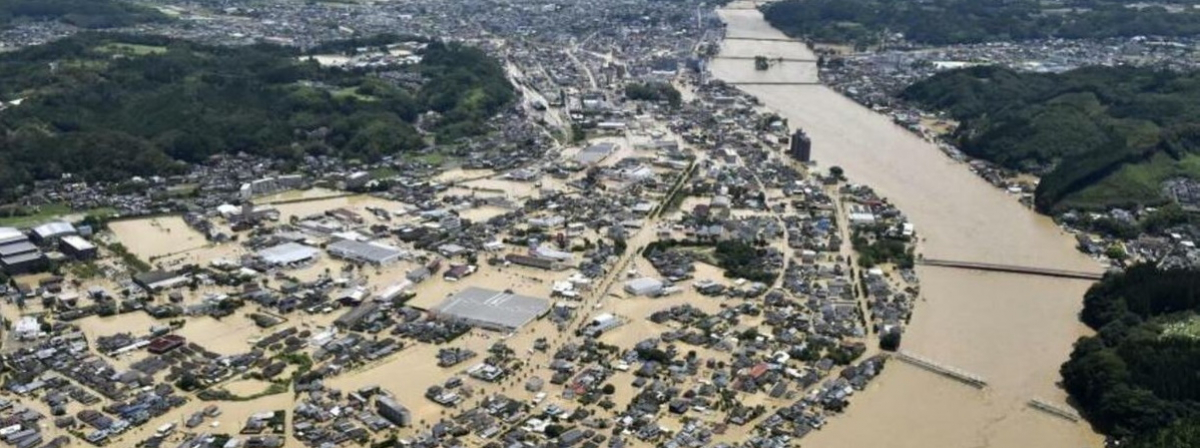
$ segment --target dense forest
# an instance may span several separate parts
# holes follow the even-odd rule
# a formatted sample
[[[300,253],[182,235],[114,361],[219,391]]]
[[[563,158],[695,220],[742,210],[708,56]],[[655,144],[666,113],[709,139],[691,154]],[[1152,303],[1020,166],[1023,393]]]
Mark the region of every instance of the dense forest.
[[[121,27],[147,22],[168,20],[167,16],[153,9],[116,0],[0,0],[0,29],[17,20],[56,20],[80,27],[93,29]]]
[[[682,97],[680,92],[671,84],[664,82],[647,82],[645,83],[633,83],[626,85],[624,91],[625,97],[631,100],[660,101],[665,101],[672,107],[678,107],[682,102]]]
[[[218,47],[161,37],[87,34],[0,55],[0,100],[25,99],[0,113],[0,199],[12,198],[19,187],[37,179],[54,179],[68,172],[92,181],[108,181],[180,171],[185,163],[202,161],[214,154],[244,152],[293,160],[321,154],[371,160],[425,146],[429,138],[445,141],[486,131],[485,121],[513,101],[515,94],[499,64],[480,50],[456,44],[431,43],[422,51],[423,62],[400,70],[416,71],[424,80],[419,87],[406,88],[369,72],[327,68],[300,57],[299,50],[275,46]],[[441,116],[421,124],[431,135],[424,135],[413,126],[421,115],[431,111]]]
[[[764,17],[774,26],[793,36],[802,36],[816,41],[870,45],[878,43],[885,34],[901,33],[910,41],[934,45],[1046,38],[1085,38],[1128,37],[1144,35],[1165,36],[1186,36],[1200,34],[1200,11],[1184,8],[1173,10],[1160,6],[1132,8],[1126,6],[1127,2],[1110,0],[1070,1],[1048,7],[1036,0],[785,0],[764,6]]]
[[[1200,270],[1161,270],[1152,265],[1136,265],[1119,274],[1110,275],[1089,289],[1085,296],[1082,320],[1098,332],[1095,336],[1081,338],[1076,344],[1070,358],[1061,368],[1063,384],[1091,423],[1102,432],[1121,439],[1130,439],[1135,448],[1198,446],[1193,442],[1200,440],[1200,383],[1196,376],[1200,367]]]
[[[1043,175],[1036,193],[1038,208],[1046,213],[1071,208],[1097,208],[1162,203],[1162,181],[1178,177],[1200,177],[1200,84],[1200,73],[1181,73],[1149,68],[1119,67],[1087,67],[1059,74],[1024,73],[993,66],[982,66],[944,72],[910,86],[899,95],[930,110],[941,110],[961,123],[954,136],[963,152],[1013,168],[1036,172]]]

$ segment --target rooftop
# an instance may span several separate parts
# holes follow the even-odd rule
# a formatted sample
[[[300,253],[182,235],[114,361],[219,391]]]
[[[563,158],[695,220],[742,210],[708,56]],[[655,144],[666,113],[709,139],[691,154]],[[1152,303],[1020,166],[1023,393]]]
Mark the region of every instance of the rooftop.
[[[549,310],[551,304],[548,300],[475,287],[470,287],[448,298],[432,310],[436,314],[464,320],[474,325],[491,328],[516,329],[535,319]]]
[[[294,242],[292,243],[286,243],[261,250],[256,254],[268,263],[279,265],[294,263],[316,257],[318,251],[311,247]]]

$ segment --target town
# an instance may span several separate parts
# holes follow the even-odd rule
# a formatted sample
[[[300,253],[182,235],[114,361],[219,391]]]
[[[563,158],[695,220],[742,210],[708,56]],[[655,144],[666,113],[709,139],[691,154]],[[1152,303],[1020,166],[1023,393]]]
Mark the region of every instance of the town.
[[[484,48],[502,61],[521,100],[488,122],[494,132],[370,163],[309,155],[298,167],[250,154],[218,155],[177,175],[92,184],[68,177],[32,184],[0,229],[4,334],[3,441],[17,447],[58,446],[327,447],[353,443],[375,446],[787,446],[834,418],[878,375],[899,344],[921,291],[915,273],[917,230],[886,197],[813,159],[810,139],[750,96],[708,75],[703,57],[720,34],[721,22],[701,3],[605,2],[588,8],[515,4],[502,8],[468,1],[409,4],[276,3],[250,7],[224,2],[182,2],[159,7],[179,20],[131,27],[123,32],[169,35],[222,45],[268,42],[314,49],[325,42],[386,32],[449,38]],[[314,57],[323,65],[376,69],[414,63],[416,43],[402,41],[384,53],[364,48]],[[5,46],[37,45],[79,31],[59,22],[34,22],[3,31]]]

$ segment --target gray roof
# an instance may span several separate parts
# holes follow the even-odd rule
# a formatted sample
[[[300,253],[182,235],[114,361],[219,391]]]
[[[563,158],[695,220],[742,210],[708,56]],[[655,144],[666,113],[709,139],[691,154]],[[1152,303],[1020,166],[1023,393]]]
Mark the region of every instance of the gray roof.
[[[33,228],[33,232],[40,238],[49,238],[71,234],[75,234],[76,230],[74,226],[69,223],[63,222],[49,222]]]
[[[549,311],[550,304],[548,300],[475,287],[470,287],[446,299],[432,310],[436,313],[464,320],[476,325],[516,329]]]
[[[8,227],[0,227],[0,244],[5,244],[20,241],[28,241],[26,235],[16,228]]]
[[[614,152],[616,148],[616,144],[607,142],[590,145],[576,154],[575,159],[578,163],[585,164],[590,164],[598,162],[607,157]]]
[[[21,264],[27,262],[41,259],[44,256],[39,252],[33,252],[13,256],[0,259],[0,265],[7,266],[12,266]]]
[[[264,249],[256,254],[266,262],[274,264],[289,264],[316,257],[318,251],[311,247],[296,243],[287,243]]]
[[[367,243],[351,240],[341,240],[328,246],[328,251],[335,255],[375,263],[384,263],[395,260],[403,255],[405,252],[397,248],[380,244]]]
[[[14,242],[16,243],[0,245],[0,257],[8,257],[25,253],[34,252],[38,251],[38,247],[27,241]]]

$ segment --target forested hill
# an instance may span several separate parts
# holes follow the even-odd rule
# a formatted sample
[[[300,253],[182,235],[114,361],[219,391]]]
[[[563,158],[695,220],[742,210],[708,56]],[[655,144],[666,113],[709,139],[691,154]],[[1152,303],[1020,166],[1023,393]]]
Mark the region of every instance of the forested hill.
[[[18,187],[36,179],[53,179],[69,172],[89,180],[107,181],[179,171],[183,163],[201,161],[213,154],[243,152],[297,160],[308,154],[326,154],[370,160],[425,146],[429,137],[441,142],[486,131],[485,121],[508,105],[516,96],[499,63],[478,49],[454,44],[430,43],[422,53],[423,62],[398,70],[413,71],[424,79],[419,88],[406,88],[368,72],[326,68],[300,57],[297,49],[274,46],[216,47],[161,37],[98,35],[92,33],[0,55],[0,100],[25,99],[20,104],[0,111],[0,199],[17,193]],[[441,118],[425,126],[433,135],[423,136],[412,125],[426,111],[440,112]]]
[[[16,20],[55,20],[81,27],[93,29],[123,27],[147,22],[168,20],[167,16],[151,8],[135,5],[118,0],[0,0],[0,29]]]
[[[1179,73],[1150,68],[1122,68],[1088,67],[1060,74],[1021,73],[1003,68],[989,66],[947,71],[910,86],[900,96],[931,110],[942,110],[961,123],[954,137],[963,152],[1013,168],[1044,172],[1036,194],[1036,205],[1046,213],[1072,208],[1096,208],[1163,203],[1162,182],[1177,177],[1200,178],[1200,73]]]
[[[764,6],[764,18],[774,26],[793,36],[807,37],[820,42],[853,43],[867,45],[877,43],[885,33],[902,33],[910,41],[934,45],[1046,38],[1050,37],[1077,38],[1129,37],[1143,35],[1166,36],[1186,36],[1200,34],[1200,12],[1184,4],[1176,11],[1160,6],[1129,8],[1126,1],[1102,0],[1043,2],[1032,0],[784,0]]]
[[[1168,448],[1200,446],[1200,338],[1200,270],[1161,270],[1151,265],[1140,265],[1129,268],[1125,273],[1108,276],[1089,290],[1085,296],[1082,320],[1099,333],[1094,336],[1081,338],[1076,344],[1069,360],[1061,368],[1064,386],[1092,424],[1103,433],[1132,442],[1121,445],[1136,448]]]

